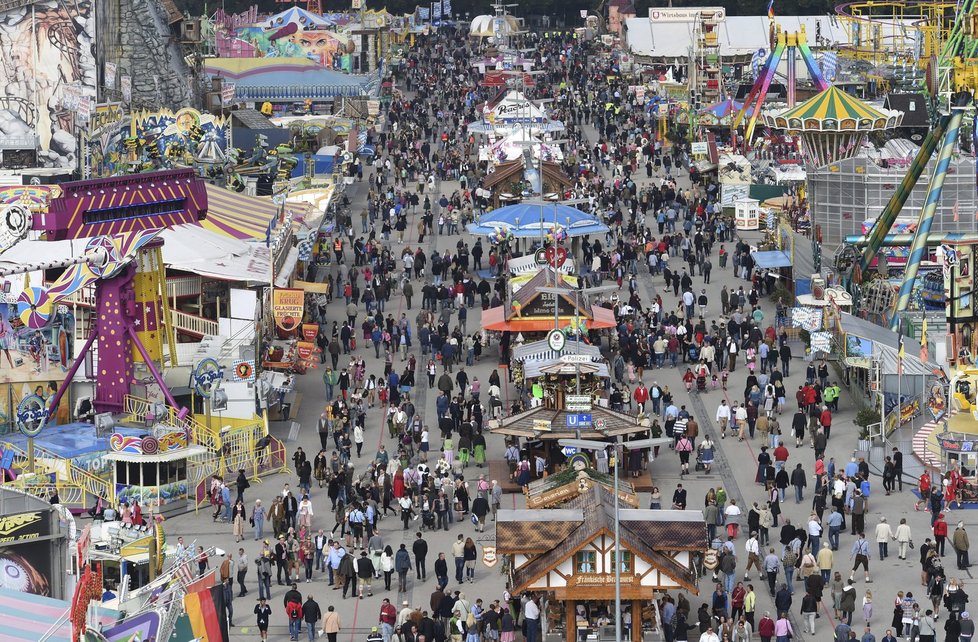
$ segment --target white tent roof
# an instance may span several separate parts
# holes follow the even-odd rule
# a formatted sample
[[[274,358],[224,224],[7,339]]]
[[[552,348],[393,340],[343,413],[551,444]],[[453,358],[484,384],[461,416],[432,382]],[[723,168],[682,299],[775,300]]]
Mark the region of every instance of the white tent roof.
[[[657,58],[686,58],[689,54],[690,43],[694,40],[694,22],[651,22],[648,16],[626,19],[627,43],[631,53]],[[769,35],[770,21],[767,16],[728,16],[718,27],[720,54],[724,56],[749,55],[761,48],[770,51]],[[776,21],[785,32],[797,32],[804,25],[809,43],[814,45],[817,23],[824,42],[828,45],[848,43],[848,38],[840,22],[834,23],[827,15],[817,16],[777,16]]]
[[[263,243],[234,239],[198,226],[187,224],[164,230],[160,236],[164,241],[163,259],[167,267],[216,279],[234,281],[269,282],[269,251]],[[0,256],[0,267],[13,267],[24,264],[57,260],[82,254],[89,239],[58,241],[25,240],[19,243]]]
[[[496,121],[530,120],[539,121],[547,120],[547,116],[543,109],[535,105],[522,92],[514,90],[507,93],[488,113],[492,114]]]
[[[505,36],[520,32],[520,24],[516,17],[509,15],[498,16],[480,15],[474,18],[470,24],[470,35],[477,37],[490,37],[496,35],[497,29],[500,36]]]

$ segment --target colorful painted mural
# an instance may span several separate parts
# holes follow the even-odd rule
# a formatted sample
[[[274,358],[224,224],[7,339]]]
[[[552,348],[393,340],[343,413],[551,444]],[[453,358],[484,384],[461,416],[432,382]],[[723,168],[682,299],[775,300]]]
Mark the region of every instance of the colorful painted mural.
[[[147,160],[162,167],[189,167],[203,162],[224,163],[229,130],[229,120],[224,117],[203,113],[191,108],[185,108],[174,112],[167,109],[156,112],[141,111],[132,115],[129,141],[136,141],[127,150],[126,162],[143,162]]]
[[[355,49],[355,44],[352,38],[336,32],[318,29],[307,30],[294,23],[288,23],[281,27],[265,28],[259,26],[240,28],[235,31],[235,37],[239,40],[249,43],[260,56],[269,57],[302,57],[311,59],[328,68],[340,68],[342,55],[352,53]]]
[[[144,486],[116,484],[116,495],[120,503],[127,502],[131,504],[138,501],[145,506],[156,508],[175,501],[187,501],[188,486],[186,481],[182,481],[158,486]]]
[[[47,1],[35,3],[27,9],[23,7],[0,14],[0,79],[4,88],[4,95],[0,97],[0,133],[13,137],[36,135],[41,164],[65,168],[74,167],[77,150],[76,132],[80,124],[75,122],[77,115],[88,109],[96,93],[96,65],[93,42],[95,25],[93,9],[94,2],[63,3]]]
[[[34,396],[39,397],[46,406],[57,391],[61,381],[37,379],[31,381],[0,383],[0,431],[9,432],[16,430],[15,420],[18,408],[24,399]],[[50,419],[49,423],[64,424],[70,421],[71,402],[70,395],[66,394],[63,398],[54,416]]]
[[[12,304],[0,303],[0,380],[8,382],[61,381],[71,364],[74,356],[74,316],[66,310],[57,310],[45,327],[34,329],[25,327],[16,314]]]

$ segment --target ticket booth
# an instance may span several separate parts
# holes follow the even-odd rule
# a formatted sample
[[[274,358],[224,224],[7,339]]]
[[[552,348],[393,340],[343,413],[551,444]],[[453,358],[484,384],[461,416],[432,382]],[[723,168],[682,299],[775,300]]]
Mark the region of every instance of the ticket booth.
[[[746,198],[735,201],[735,225],[737,230],[755,230],[759,229],[760,219],[760,212],[759,201],[755,199]]]

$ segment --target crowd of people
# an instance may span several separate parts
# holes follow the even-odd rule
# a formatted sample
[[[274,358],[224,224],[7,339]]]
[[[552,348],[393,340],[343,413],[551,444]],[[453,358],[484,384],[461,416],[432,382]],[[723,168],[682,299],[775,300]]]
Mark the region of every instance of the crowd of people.
[[[919,546],[922,591],[896,594],[891,622],[875,614],[870,566],[890,556],[890,542],[902,561],[915,545],[907,519],[866,523],[873,490],[868,463],[856,457],[842,465],[826,454],[842,392],[825,361],[812,360],[794,394],[787,393],[796,342],[773,276],[754,266],[749,245],[739,239],[718,206],[718,186],[692,166],[686,144],[661,145],[655,110],[641,107],[608,52],[567,32],[523,35],[541,72],[530,94],[549,103],[553,116],[567,126],[563,168],[574,184],[565,196],[581,200],[610,227],[604,238],[583,239],[579,272],[588,283],[615,282],[621,291],[602,304],[616,309],[617,328],[587,338],[607,352],[612,374],[604,391],[611,409],[648,416],[650,437],[670,436],[682,473],[711,472],[720,457],[757,455],[756,488],[740,499],[718,485],[693,507],[681,482],[668,502],[653,488],[651,508],[702,508],[708,532],[697,570],[716,579],[715,591],[696,608],[683,594],[660,599],[658,624],[668,642],[787,641],[800,618],[803,632],[815,636],[817,620],[831,611],[834,640],[895,642],[895,636],[932,641],[940,617],[949,640],[968,640],[973,629],[963,588],[942,567],[947,533],[943,501],[925,488],[925,507],[934,512],[933,531]],[[368,135],[380,152],[366,179],[369,185],[357,230],[352,216],[337,220],[326,300],[317,311],[323,364],[323,410],[318,427],[321,448],[311,459],[299,448],[293,453],[296,489],[287,484],[268,506],[244,496],[250,485],[242,472],[235,483],[236,500],[222,479],[212,481],[213,519],[229,522],[237,542],[253,538],[258,548],[251,562],[242,548],[221,579],[239,582],[238,598],[257,588],[255,615],[262,640],[277,614],[270,604],[272,584],[289,587],[282,604],[292,640],[324,631],[332,640],[348,624],[331,603],[324,612],[302,584],[330,586],[329,603],[385,594],[370,642],[513,642],[518,631],[530,642],[541,636],[539,595],[466,596],[478,591],[476,536],[501,506],[502,486],[488,474],[487,421],[531,404],[532,392],[514,385],[513,407],[504,408],[498,369],[483,383],[466,371],[487,355],[509,364],[513,338],[488,332],[468,317],[506,300],[506,265],[513,248],[459,240],[454,248],[435,249],[437,238],[454,233],[489,205],[476,191],[487,171],[465,126],[481,117],[479,104],[491,97],[470,60],[475,51],[462,32],[441,30],[420,39],[393,73],[398,90],[385,114],[386,132]],[[500,454],[521,486],[557,463],[532,455],[516,439]],[[883,475],[883,493],[903,492],[903,453],[893,448]],[[429,572],[436,578],[428,605],[413,606],[399,597],[426,580]],[[710,297],[711,273],[729,268],[742,283]],[[959,570],[969,566],[967,533],[961,523],[951,536]],[[458,530],[450,551],[429,550],[428,533]],[[658,371],[681,371],[686,394],[657,382]],[[725,399],[707,416],[692,395],[714,392]],[[794,522],[782,514],[790,502],[812,504],[809,517]],[[346,319],[334,321],[325,308],[341,296]],[[757,590],[766,588],[773,607],[759,613]],[[389,543],[396,530],[415,534],[410,545]],[[368,417],[382,423],[387,433],[368,436]],[[629,466],[636,477],[649,455],[641,453]],[[390,304],[399,296],[413,318]],[[384,363],[373,373],[364,353]],[[421,310],[411,310],[416,290],[421,294]],[[448,181],[457,181],[459,188],[441,193]],[[429,394],[437,413],[425,414]]]

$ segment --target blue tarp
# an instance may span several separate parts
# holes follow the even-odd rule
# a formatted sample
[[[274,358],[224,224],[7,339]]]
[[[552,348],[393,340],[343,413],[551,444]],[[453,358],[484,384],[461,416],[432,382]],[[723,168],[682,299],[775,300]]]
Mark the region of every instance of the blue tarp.
[[[486,213],[480,217],[477,222],[467,226],[468,232],[478,235],[488,235],[496,229],[511,230],[515,237],[539,237],[542,229],[545,233],[552,230],[555,222],[567,231],[568,236],[573,237],[607,232],[609,228],[598,220],[596,216],[564,204],[538,204],[523,203],[499,208]]]
[[[750,253],[754,261],[755,267],[763,269],[771,269],[792,266],[791,257],[785,252],[778,250],[771,250],[769,251],[754,251]]]

